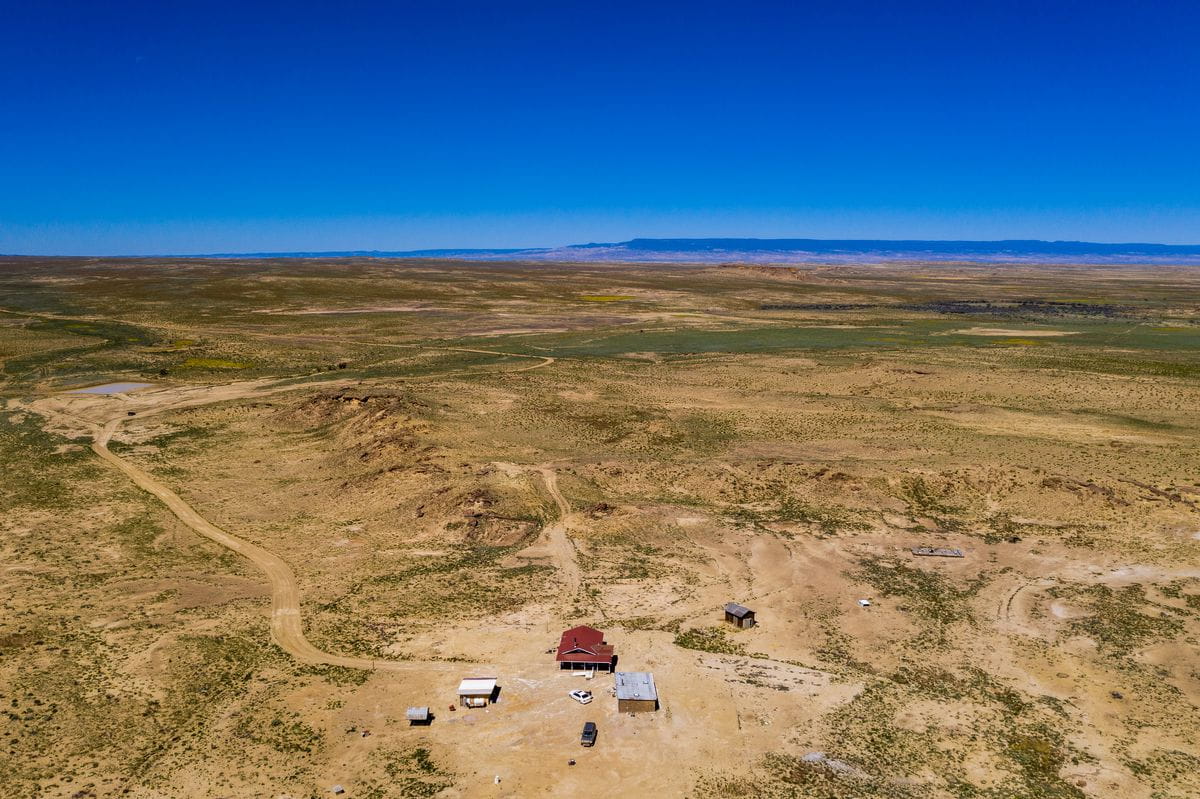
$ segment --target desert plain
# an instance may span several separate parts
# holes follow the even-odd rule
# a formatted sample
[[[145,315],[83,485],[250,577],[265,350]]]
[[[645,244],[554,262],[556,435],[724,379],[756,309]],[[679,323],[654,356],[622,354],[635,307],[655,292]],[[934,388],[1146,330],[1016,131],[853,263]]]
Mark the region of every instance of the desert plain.
[[[1162,266],[915,263],[815,265],[486,263],[409,259],[3,259],[0,263],[0,793],[15,797],[329,797],[492,797],[569,796],[1054,798],[1199,796],[1200,783],[1200,269]],[[552,652],[563,630],[582,623],[603,630],[623,670],[653,672],[661,703],[656,713],[618,714],[607,674],[588,679],[557,669]],[[500,700],[486,709],[451,709],[462,677],[496,676]],[[723,623],[725,602],[751,606],[759,624],[744,631]],[[959,548],[963,558],[916,557],[914,547]],[[409,726],[407,707],[431,706],[432,724]],[[585,720],[600,728],[596,747],[579,746]],[[588,706],[568,698],[576,688],[595,692]]]

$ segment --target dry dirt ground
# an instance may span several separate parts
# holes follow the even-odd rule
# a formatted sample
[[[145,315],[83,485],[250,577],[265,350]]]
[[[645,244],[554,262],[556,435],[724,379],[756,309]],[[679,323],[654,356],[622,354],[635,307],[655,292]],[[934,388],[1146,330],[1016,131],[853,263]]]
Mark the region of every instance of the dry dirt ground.
[[[619,797],[1186,797],[1200,794],[1200,458],[1195,445],[1200,431],[1200,275],[1188,270],[1105,267],[892,266],[811,268],[485,264],[413,261],[151,262],[14,259],[0,263],[0,451],[5,477],[0,489],[0,786],[8,796],[319,797],[341,784],[347,797],[570,796],[599,787]],[[562,629],[582,622],[604,629],[623,669],[653,671],[662,703],[657,713],[619,715],[605,675],[589,680],[556,670],[551,651]],[[497,676],[500,702],[485,710],[450,709],[461,677]],[[722,604],[751,605],[760,625],[744,632],[722,624]],[[117,380],[153,384],[125,394],[77,394],[71,390]],[[915,546],[959,547],[963,559],[914,557]],[[408,726],[408,706],[432,706],[432,725]],[[597,746],[579,747],[583,722],[599,724]],[[585,707],[566,696],[575,687],[596,693]]]

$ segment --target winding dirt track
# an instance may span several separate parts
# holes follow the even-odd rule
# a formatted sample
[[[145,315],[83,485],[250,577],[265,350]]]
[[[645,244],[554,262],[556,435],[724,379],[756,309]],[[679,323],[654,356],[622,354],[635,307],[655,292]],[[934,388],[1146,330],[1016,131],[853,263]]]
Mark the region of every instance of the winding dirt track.
[[[285,560],[270,551],[227,532],[211,523],[168,487],[140,468],[110,451],[107,445],[125,417],[121,416],[110,419],[96,431],[91,448],[94,453],[125,475],[138,486],[163,502],[177,518],[200,535],[245,557],[266,575],[271,586],[272,608],[270,627],[272,641],[301,663],[395,672],[399,671],[462,668],[453,664],[433,661],[397,661],[338,655],[326,652],[313,645],[304,634],[300,602],[300,592],[294,572]],[[566,546],[567,558],[562,564],[575,590],[579,587],[579,570],[574,558],[574,550],[566,536],[562,518],[571,510],[557,489],[553,472],[546,469],[543,473],[562,514],[556,525],[561,542],[556,547]],[[538,359],[537,364],[512,371],[524,371],[548,366],[555,361],[550,356],[521,356]],[[295,390],[308,387],[302,384],[266,389],[264,393]],[[143,416],[173,407],[167,406],[140,412]],[[210,402],[231,399],[226,395],[217,395]],[[191,402],[185,404],[192,407],[205,402]]]
[[[571,507],[559,491],[555,472],[548,467],[540,470],[547,489],[559,507],[559,518],[546,528],[547,539],[551,556],[572,597],[576,597],[582,585],[582,574],[577,561],[577,551],[567,534],[568,518],[571,513]]]
[[[201,535],[245,557],[261,570],[268,578],[272,592],[271,637],[283,650],[302,663],[388,671],[399,671],[419,668],[423,670],[447,664],[389,661],[331,654],[321,650],[308,641],[304,634],[300,606],[300,593],[294,572],[283,559],[268,550],[230,534],[208,521],[169,488],[141,469],[111,452],[106,445],[122,420],[114,419],[104,426],[91,445],[94,452],[124,474],[139,487],[157,497],[186,525]]]

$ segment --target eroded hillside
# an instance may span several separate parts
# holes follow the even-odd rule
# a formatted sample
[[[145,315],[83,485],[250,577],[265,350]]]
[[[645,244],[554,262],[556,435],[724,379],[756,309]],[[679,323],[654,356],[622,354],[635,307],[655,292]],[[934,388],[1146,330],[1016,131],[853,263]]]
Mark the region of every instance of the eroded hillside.
[[[6,788],[48,796],[319,795],[337,782],[352,796],[565,795],[602,779],[629,796],[1185,797],[1195,793],[1200,715],[1200,499],[1197,289],[1192,272],[1018,267],[739,268],[362,262],[321,263],[6,264],[3,281],[23,291],[0,327],[5,373],[3,529],[5,609],[0,638]],[[280,636],[277,589],[250,562],[196,531],[88,449],[108,429],[110,453],[171,491],[210,524],[283,560],[294,574],[306,642],[355,666],[302,657]],[[564,628],[585,623],[605,630],[623,669],[653,671],[662,703],[656,714],[617,714],[604,676],[590,683],[555,669],[551,651]],[[459,678],[480,672],[499,677],[502,701],[485,711],[448,711]],[[722,624],[721,606],[733,600],[754,607],[759,625],[744,631]],[[116,394],[65,394],[69,389],[118,379],[152,384]],[[437,716],[430,727],[408,727],[404,709],[429,704]],[[586,718],[600,724],[600,743],[581,752],[577,729]],[[104,293],[136,288],[117,314],[103,314]],[[919,546],[960,548],[963,558],[915,557]],[[597,700],[580,707],[565,694],[586,684]]]

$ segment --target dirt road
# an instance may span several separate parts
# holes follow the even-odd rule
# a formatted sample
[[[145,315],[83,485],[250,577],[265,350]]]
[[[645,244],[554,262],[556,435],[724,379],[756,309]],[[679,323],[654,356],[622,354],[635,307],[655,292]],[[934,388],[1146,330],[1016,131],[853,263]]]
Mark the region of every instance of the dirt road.
[[[547,488],[559,508],[559,518],[545,529],[551,557],[572,598],[577,596],[583,583],[581,571],[579,567],[577,550],[567,534],[571,513],[571,507],[558,489],[556,472],[549,468],[544,468],[540,470]]]
[[[288,564],[274,553],[222,530],[203,517],[174,492],[151,475],[111,452],[106,446],[122,420],[117,417],[106,424],[91,445],[93,451],[124,474],[138,486],[158,498],[186,525],[201,535],[247,558],[266,575],[270,583],[272,596],[271,638],[286,652],[301,662],[376,670],[399,671],[417,668],[446,667],[450,664],[389,661],[331,654],[316,648],[304,635],[300,605],[300,593],[294,572]]]
[[[123,414],[109,419],[100,427],[87,423],[95,432],[91,449],[141,488],[159,499],[185,524],[200,535],[247,558],[268,577],[272,593],[271,637],[281,648],[300,662],[384,671],[426,670],[460,668],[452,664],[424,661],[393,661],[332,654],[319,649],[305,637],[300,606],[300,592],[294,572],[282,558],[266,549],[233,535],[211,523],[173,491],[148,473],[110,451],[107,445],[126,416]],[[142,417],[167,410],[190,407],[247,396],[254,396],[307,388],[305,384],[272,385],[267,381],[251,381],[242,386],[230,385],[184,399],[167,400],[156,406],[138,410]],[[566,536],[562,518],[571,510],[556,488],[553,473],[549,471],[548,485],[562,512],[553,537],[556,554],[573,593],[577,592],[580,584],[579,570],[574,558],[574,550]],[[554,358],[537,356],[517,356],[535,358],[538,363],[513,370],[520,371],[545,367],[554,362]],[[66,410],[45,408],[44,413],[70,415]]]

